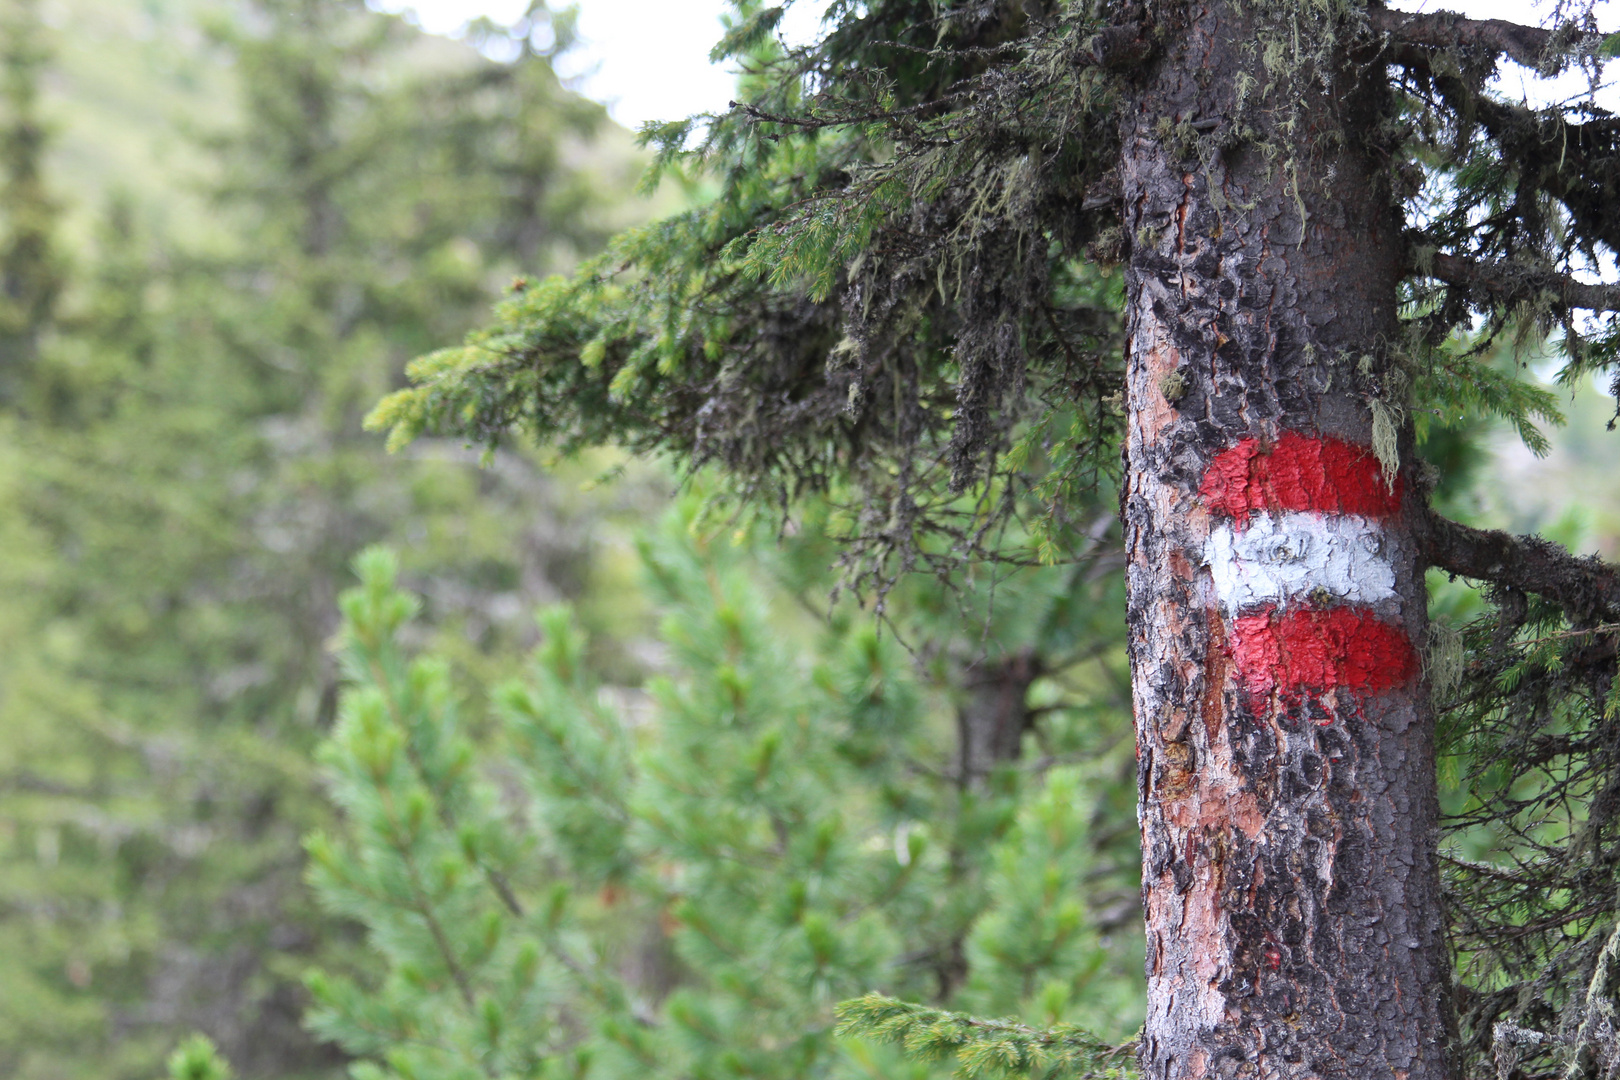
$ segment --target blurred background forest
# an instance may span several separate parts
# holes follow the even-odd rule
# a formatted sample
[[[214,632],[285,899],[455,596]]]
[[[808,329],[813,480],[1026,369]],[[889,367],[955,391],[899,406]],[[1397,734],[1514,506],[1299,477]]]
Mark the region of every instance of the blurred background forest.
[[[1043,1025],[1072,1020],[1118,1040],[1140,1023],[1141,942],[1122,589],[1113,497],[1097,493],[1090,547],[1060,566],[904,583],[882,618],[832,595],[834,551],[814,511],[788,529],[715,513],[702,480],[611,454],[558,462],[541,446],[480,453],[428,439],[391,458],[361,421],[414,356],[461,339],[505,292],[590,254],[613,232],[705,196],[702,182],[636,195],[643,159],[632,137],[552,72],[569,27],[539,6],[514,27],[484,23],[451,41],[349,0],[0,0],[0,1075],[26,1080],[144,1080],[175,1072],[250,1078],[548,1076],[788,1077],[928,1075],[884,1050],[833,1036],[833,1004],[871,990]],[[1620,555],[1620,492],[1603,452],[1604,399],[1578,395],[1548,457],[1532,459],[1489,430],[1450,431],[1430,448],[1475,462],[1475,482],[1446,493],[1470,517]]]

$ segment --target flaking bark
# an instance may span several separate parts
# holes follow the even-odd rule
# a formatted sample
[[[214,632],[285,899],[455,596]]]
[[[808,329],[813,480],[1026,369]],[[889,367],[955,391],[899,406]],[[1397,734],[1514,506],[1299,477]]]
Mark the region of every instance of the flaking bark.
[[[1370,447],[1374,439],[1370,399],[1387,393],[1386,410],[1401,407],[1387,352],[1397,333],[1396,283],[1402,256],[1400,221],[1369,139],[1386,90],[1380,74],[1337,57],[1326,62],[1328,93],[1309,70],[1272,89],[1264,105],[1239,102],[1239,85],[1267,85],[1251,16],[1217,3],[1198,10],[1147,71],[1125,125],[1120,174],[1131,250],[1127,270],[1127,528],[1131,646],[1137,727],[1149,1000],[1140,1064],[1150,1078],[1281,1077],[1429,1080],[1451,1076],[1447,1046],[1452,1019],[1435,850],[1437,809],[1430,705],[1418,679],[1371,696],[1260,694],[1241,689],[1204,552],[1214,518],[1199,497],[1201,477],[1216,456],[1248,437],[1271,443],[1288,431]],[[1394,594],[1375,613],[1420,643],[1426,632],[1416,485],[1406,483],[1404,504],[1385,524],[1384,552],[1395,568]],[[1165,133],[1191,130],[1209,137],[1180,141]]]

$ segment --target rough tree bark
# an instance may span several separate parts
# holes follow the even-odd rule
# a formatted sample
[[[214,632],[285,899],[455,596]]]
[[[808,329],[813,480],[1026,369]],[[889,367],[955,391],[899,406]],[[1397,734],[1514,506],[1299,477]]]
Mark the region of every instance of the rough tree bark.
[[[1143,73],[1126,125],[1121,177],[1129,238],[1126,526],[1150,997],[1140,1060],[1147,1077],[1301,1077],[1424,1080],[1449,1076],[1450,976],[1439,899],[1432,719],[1416,650],[1427,634],[1420,537],[1425,503],[1415,484],[1388,476],[1374,455],[1373,398],[1399,408],[1389,353],[1396,336],[1401,224],[1374,139],[1387,88],[1380,70],[1344,54],[1328,59],[1331,89],[1304,81],[1245,104],[1243,87],[1267,85],[1251,16],[1233,4],[1196,5]],[[1411,434],[1400,431],[1400,460],[1407,460]],[[1250,138],[1222,138],[1243,124]]]

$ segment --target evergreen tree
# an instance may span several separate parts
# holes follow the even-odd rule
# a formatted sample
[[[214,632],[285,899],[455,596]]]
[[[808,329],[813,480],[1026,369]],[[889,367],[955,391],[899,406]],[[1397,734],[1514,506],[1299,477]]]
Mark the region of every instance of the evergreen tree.
[[[38,357],[41,339],[49,328],[64,276],[56,251],[55,231],[58,207],[46,189],[43,170],[48,131],[39,107],[39,75],[49,56],[36,0],[7,0],[0,8],[0,405],[15,405]]]
[[[486,745],[469,737],[444,662],[405,651],[415,601],[396,587],[393,557],[374,550],[358,563],[362,584],[344,598],[343,652],[350,681],[335,734],[323,750],[343,828],[311,839],[314,885],[333,909],[364,924],[388,971],[376,985],[325,975],[315,978],[316,1026],[368,1061],[360,1076],[434,1078],[469,1076],[863,1076],[904,1068],[885,1049],[834,1038],[836,1002],[873,989],[1019,1016],[1038,1025],[1079,1018],[1119,1039],[1139,1022],[1139,945],[1117,926],[1100,939],[1101,896],[1131,895],[1136,854],[1129,833],[1105,829],[1130,782],[1122,706],[1090,710],[1057,689],[1042,722],[1042,759],[962,783],[955,766],[949,699],[919,680],[911,657],[857,613],[807,621],[793,598],[816,554],[701,538],[691,503],[642,545],[647,581],[664,612],[665,671],[641,693],[607,693],[592,675],[587,645],[566,609],[547,610],[532,672],[493,693],[495,725]]]
[[[1596,33],[1590,5],[1558,5],[1549,28],[1391,10],[1375,0],[1266,0],[949,4],[904,0],[832,5],[818,41],[792,49],[772,38],[784,9],[743,0],[717,54],[746,64],[740,103],[727,115],[648,129],[666,164],[714,177],[718,197],[686,215],[621,236],[596,264],[515,297],[472,345],[418,361],[415,388],[388,399],[375,416],[400,445],[429,430],[496,443],[513,430],[574,447],[609,441],[724,466],[740,494],[784,510],[821,491],[857,507],[845,532],[849,580],[882,597],[906,571],[966,560],[1059,561],[1080,544],[1074,502],[1121,459],[1148,944],[1148,1015],[1140,1066],[1154,1078],[1246,1075],[1435,1078],[1491,1069],[1608,1076],[1619,1059],[1609,982],[1617,909],[1613,720],[1620,572],[1547,541],[1472,529],[1430,509],[1436,474],[1419,456],[1433,415],[1505,418],[1535,447],[1554,410],[1517,359],[1541,347],[1560,358],[1565,382],[1615,368],[1617,286],[1593,281],[1617,252],[1614,119],[1591,98],[1537,106],[1502,98],[1490,77],[1506,61],[1548,74],[1581,66],[1596,85],[1615,42]],[[1429,568],[1480,583],[1493,603],[1428,673],[1425,573]],[[1436,745],[1465,775],[1442,859]],[[1507,375],[1489,361],[1498,343],[1522,350]]]

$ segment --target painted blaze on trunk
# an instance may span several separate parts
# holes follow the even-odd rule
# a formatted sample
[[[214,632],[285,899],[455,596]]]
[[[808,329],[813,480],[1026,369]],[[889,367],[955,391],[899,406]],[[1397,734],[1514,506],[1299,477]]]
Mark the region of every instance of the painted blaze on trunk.
[[[1425,597],[1415,536],[1422,496],[1403,475],[1388,475],[1373,453],[1372,399],[1394,393],[1387,350],[1396,333],[1399,222],[1370,144],[1382,83],[1346,60],[1327,82],[1247,108],[1234,90],[1247,78],[1264,81],[1252,23],[1220,5],[1202,9],[1149,75],[1127,128],[1121,173],[1133,246],[1128,267],[1128,474],[1125,504],[1148,946],[1149,1009],[1141,1056],[1148,1077],[1448,1077],[1449,973],[1439,902],[1432,722],[1415,645],[1426,633]],[[1166,132],[1231,129],[1239,121],[1290,148],[1284,163],[1243,142],[1180,144]]]

